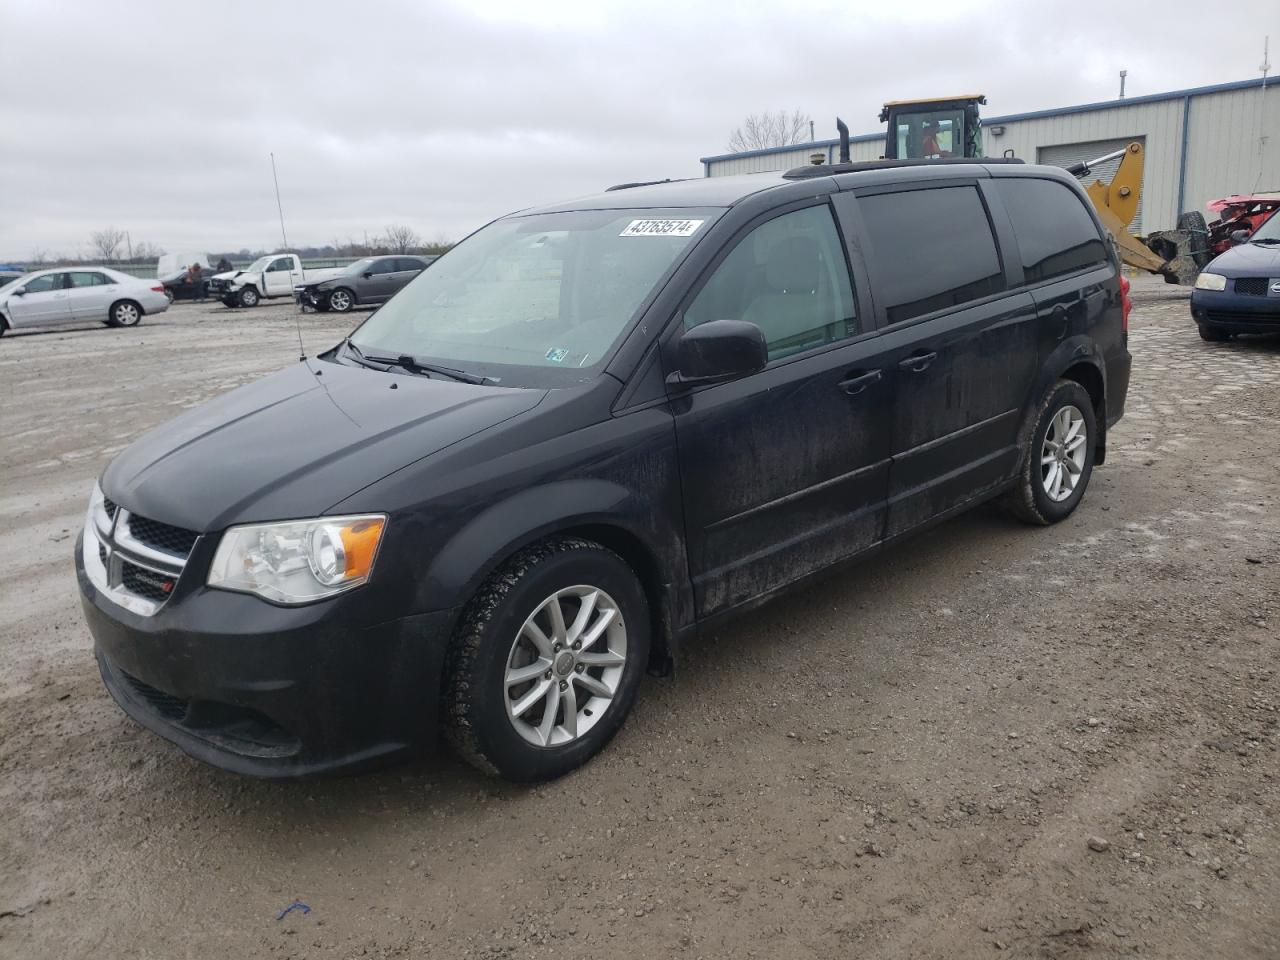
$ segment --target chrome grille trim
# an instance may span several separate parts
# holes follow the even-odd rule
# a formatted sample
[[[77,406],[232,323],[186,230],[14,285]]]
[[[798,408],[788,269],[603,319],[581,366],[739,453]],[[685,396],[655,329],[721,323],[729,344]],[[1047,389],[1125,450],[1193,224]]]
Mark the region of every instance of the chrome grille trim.
[[[187,556],[158,549],[133,538],[129,525],[130,512],[117,506],[112,516],[100,505],[92,505],[86,518],[83,540],[82,559],[87,576],[91,583],[111,601],[140,616],[153,616],[169,598],[154,599],[138,595],[125,585],[126,565],[157,575],[172,582],[175,587],[185,567]]]

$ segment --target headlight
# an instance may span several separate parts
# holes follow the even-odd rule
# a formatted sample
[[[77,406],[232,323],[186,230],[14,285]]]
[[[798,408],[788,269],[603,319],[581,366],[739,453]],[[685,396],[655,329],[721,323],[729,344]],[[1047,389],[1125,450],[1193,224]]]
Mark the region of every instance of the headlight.
[[[1195,289],[1214,291],[1225,291],[1227,278],[1223,276],[1215,274],[1202,272],[1198,276],[1195,283]]]
[[[210,587],[251,593],[283,604],[301,604],[328,597],[360,585],[368,581],[387,520],[385,515],[361,515],[232,527],[225,532],[218,547],[207,582]]]

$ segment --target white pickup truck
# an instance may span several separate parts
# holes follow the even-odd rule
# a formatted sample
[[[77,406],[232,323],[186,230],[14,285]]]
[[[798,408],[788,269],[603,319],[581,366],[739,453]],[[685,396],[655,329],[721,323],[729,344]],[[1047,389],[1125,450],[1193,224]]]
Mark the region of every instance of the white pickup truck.
[[[217,298],[230,307],[254,307],[264,298],[292,297],[295,285],[315,283],[342,273],[342,268],[303,269],[301,262],[295,254],[276,254],[259,258],[247,268],[218,274],[208,279],[209,296]]]

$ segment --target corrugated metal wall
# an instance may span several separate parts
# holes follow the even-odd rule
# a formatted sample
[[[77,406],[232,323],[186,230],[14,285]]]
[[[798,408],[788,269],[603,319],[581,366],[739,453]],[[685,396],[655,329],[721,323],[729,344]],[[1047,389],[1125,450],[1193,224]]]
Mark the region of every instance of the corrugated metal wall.
[[[1183,209],[1204,211],[1204,202],[1237,193],[1280,192],[1280,82],[1279,78],[1265,89],[1265,101],[1262,88],[1200,96],[1191,98],[1187,162]],[[1260,154],[1259,135],[1269,137]]]
[[[1090,143],[1142,138],[1146,146],[1142,209],[1142,230],[1155,231],[1174,228],[1180,211],[1203,210],[1207,201],[1238,192],[1280,191],[1280,81],[1263,88],[1258,86],[1147,102],[1118,101],[1087,110],[1005,121],[988,120],[984,128],[984,147],[988,156],[1000,156],[1007,149],[1032,163],[1041,155],[1061,155]],[[808,145],[784,152],[714,160],[708,163],[709,175],[773,171],[806,164],[815,147]],[[875,160],[882,153],[883,139],[854,140],[850,150],[853,160]],[[1189,118],[1185,173],[1181,168],[1184,111]],[[1271,137],[1259,150],[1259,135]],[[1000,136],[992,132],[999,125],[1005,129]],[[1179,204],[1179,179],[1183,194]]]

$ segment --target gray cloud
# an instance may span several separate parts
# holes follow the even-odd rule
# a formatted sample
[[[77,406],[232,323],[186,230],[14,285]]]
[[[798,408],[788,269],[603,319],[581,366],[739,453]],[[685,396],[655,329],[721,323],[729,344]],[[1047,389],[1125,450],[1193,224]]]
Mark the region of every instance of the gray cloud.
[[[724,152],[730,130],[750,111],[799,107],[815,116],[819,137],[830,136],[837,112],[858,132],[874,132],[884,99],[981,90],[994,114],[1112,98],[1119,68],[1128,68],[1131,95],[1256,76],[1264,30],[1280,38],[1280,18],[1272,0],[1237,0],[1207,13],[1203,3],[1171,2],[1122,31],[1110,30],[1106,15],[1035,3],[918,2],[868,11],[848,2],[707,4],[545,3],[493,0],[483,5],[392,2],[233,3],[186,9],[172,3],[115,4],[6,0],[0,32],[0,257],[22,259],[39,249],[70,253],[86,248],[89,231],[111,223],[172,250],[272,246],[279,238],[268,153],[275,151],[290,241],[319,244],[406,222],[425,235],[455,237],[511,209],[583,194],[623,180],[700,175],[699,156]]]

